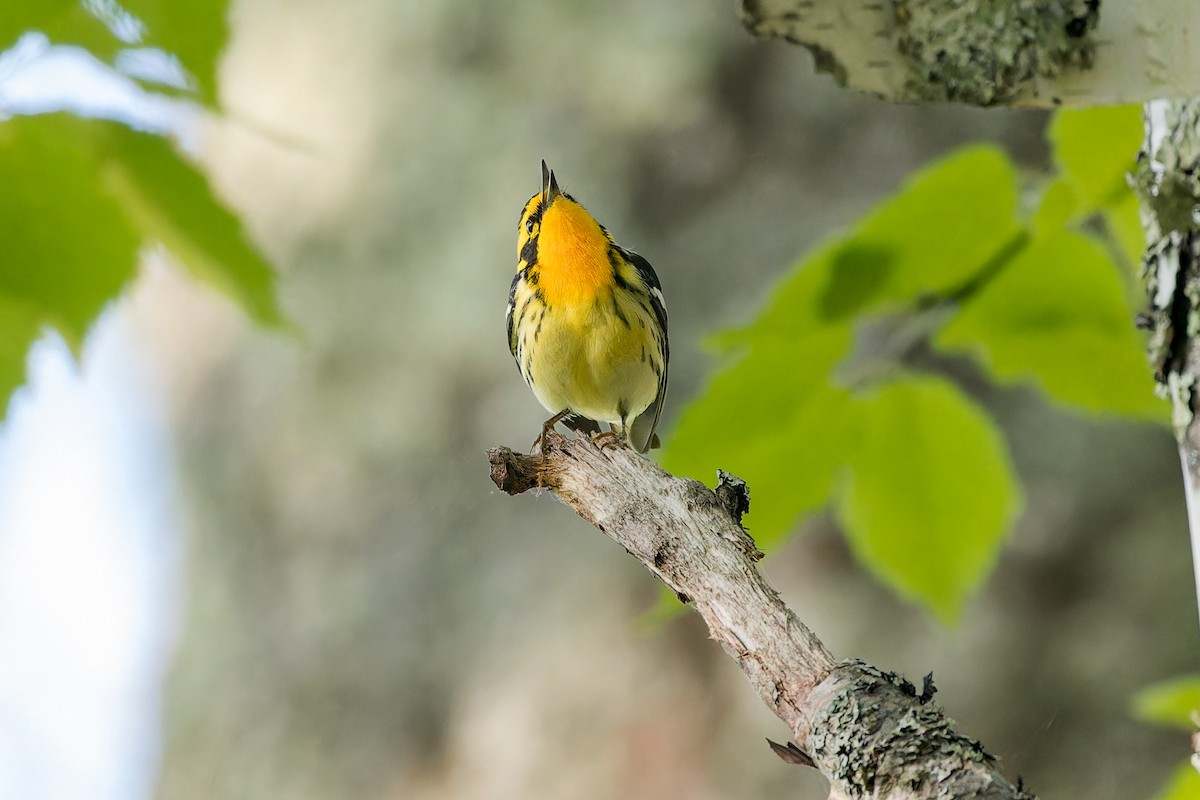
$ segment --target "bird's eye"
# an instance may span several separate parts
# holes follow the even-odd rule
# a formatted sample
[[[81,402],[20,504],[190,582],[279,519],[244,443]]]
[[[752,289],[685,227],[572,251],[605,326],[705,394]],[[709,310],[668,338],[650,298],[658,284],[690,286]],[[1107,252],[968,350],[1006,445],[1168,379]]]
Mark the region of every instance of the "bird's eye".
[[[532,234],[535,224],[534,219],[531,217],[527,219],[525,227],[528,234]]]

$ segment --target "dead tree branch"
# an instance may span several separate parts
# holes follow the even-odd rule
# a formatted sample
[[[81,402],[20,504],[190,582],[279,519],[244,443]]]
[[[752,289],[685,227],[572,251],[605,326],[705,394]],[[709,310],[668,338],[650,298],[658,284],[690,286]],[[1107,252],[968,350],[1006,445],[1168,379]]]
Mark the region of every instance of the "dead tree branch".
[[[762,556],[739,522],[749,503],[745,484],[723,473],[715,493],[696,480],[675,477],[627,449],[600,448],[585,438],[572,440],[550,433],[542,455],[523,455],[501,447],[488,452],[493,482],[511,495],[544,487],[628,551],[686,602],[693,602],[713,636],[737,662],[760,697],[789,728],[800,751],[785,747],[793,764],[809,761],[831,782],[831,797],[849,800],[946,800],[950,798],[1032,800],[1033,796],[1004,778],[980,743],[958,733],[932,697],[932,680],[921,692],[905,679],[855,660],[838,662],[767,584],[754,564]]]

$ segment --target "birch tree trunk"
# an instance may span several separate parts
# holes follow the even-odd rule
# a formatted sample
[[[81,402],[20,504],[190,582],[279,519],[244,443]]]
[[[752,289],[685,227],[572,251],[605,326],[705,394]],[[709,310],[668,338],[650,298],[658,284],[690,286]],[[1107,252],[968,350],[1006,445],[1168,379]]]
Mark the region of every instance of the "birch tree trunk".
[[[782,38],[811,50],[818,70],[831,73],[840,84],[898,102],[950,101],[982,106],[1001,105],[1047,107],[1142,103],[1158,98],[1200,95],[1200,4],[1194,0],[740,0],[744,25],[756,35]]]
[[[1143,324],[1150,330],[1149,351],[1156,378],[1165,387],[1172,404],[1174,425],[1181,458],[1199,601],[1200,597],[1200,418],[1200,387],[1196,386],[1200,368],[1200,123],[1200,97],[1187,100],[1154,100],[1145,105],[1146,138],[1134,184],[1141,198],[1142,219],[1148,242],[1143,271],[1150,307]]]

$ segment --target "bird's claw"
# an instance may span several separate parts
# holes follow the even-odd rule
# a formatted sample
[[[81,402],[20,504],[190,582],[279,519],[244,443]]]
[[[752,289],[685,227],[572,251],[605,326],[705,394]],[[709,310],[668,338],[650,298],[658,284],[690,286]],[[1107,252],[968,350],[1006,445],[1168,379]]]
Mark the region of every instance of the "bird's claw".
[[[542,427],[542,431],[532,444],[530,450],[530,454],[540,454],[544,452],[544,443],[546,438],[553,430],[556,425],[570,413],[569,408],[564,410],[556,414],[545,422]]]
[[[592,443],[602,450],[610,448],[621,448],[626,446],[625,440],[615,431],[610,430],[593,435],[591,438]]]

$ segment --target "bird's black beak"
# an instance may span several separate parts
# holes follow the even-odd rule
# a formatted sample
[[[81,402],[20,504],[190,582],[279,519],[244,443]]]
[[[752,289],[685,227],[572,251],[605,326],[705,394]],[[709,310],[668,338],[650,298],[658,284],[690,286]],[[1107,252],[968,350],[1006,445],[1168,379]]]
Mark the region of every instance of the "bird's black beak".
[[[556,181],[553,171],[549,169],[545,161],[543,159],[541,163],[542,179],[542,203],[543,209],[547,208],[555,198],[559,196],[561,192]]]

